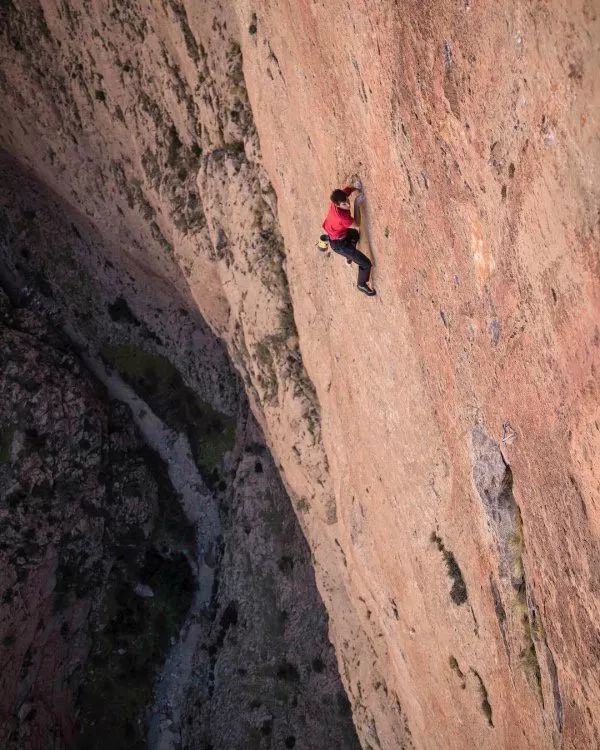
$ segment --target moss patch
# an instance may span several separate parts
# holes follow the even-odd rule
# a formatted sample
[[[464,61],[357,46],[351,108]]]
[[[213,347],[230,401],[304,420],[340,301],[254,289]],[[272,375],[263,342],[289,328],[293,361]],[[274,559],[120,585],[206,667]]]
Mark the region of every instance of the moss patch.
[[[232,418],[221,413],[199,398],[197,394],[185,384],[180,374],[168,359],[162,356],[145,352],[132,345],[106,345],[102,351],[102,356],[106,362],[117,370],[136,392],[169,427],[187,435],[197,465],[203,477],[210,483],[218,480],[218,468],[226,451],[232,450],[235,434],[235,423]]]

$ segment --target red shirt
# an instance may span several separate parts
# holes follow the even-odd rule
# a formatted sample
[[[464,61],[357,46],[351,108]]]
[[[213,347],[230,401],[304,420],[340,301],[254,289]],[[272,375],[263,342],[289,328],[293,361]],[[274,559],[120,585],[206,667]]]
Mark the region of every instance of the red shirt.
[[[328,213],[322,225],[324,230],[331,240],[335,240],[344,238],[348,230],[354,222],[354,220],[349,210],[341,208],[331,203]],[[342,190],[348,196],[352,193],[354,188],[346,186]]]

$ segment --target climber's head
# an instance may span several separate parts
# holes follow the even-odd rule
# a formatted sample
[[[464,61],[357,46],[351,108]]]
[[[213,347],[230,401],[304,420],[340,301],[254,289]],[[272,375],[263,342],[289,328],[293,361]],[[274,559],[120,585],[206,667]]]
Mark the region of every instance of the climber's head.
[[[337,206],[344,209],[349,209],[350,205],[348,199],[348,197],[344,191],[340,189],[335,189],[330,196],[330,200]]]

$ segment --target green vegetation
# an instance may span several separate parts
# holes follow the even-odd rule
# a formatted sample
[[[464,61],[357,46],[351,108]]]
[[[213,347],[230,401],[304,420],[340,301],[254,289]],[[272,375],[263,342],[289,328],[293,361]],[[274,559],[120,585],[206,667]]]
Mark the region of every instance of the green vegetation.
[[[167,468],[159,454],[146,445],[141,448],[146,464],[157,486],[158,492],[158,514],[153,532],[153,537],[155,544],[158,548],[163,548],[165,543],[171,549],[186,550],[192,558],[195,553],[195,529],[188,519],[183,510],[181,502],[170,481]]]
[[[171,638],[177,634],[191,601],[194,583],[185,555],[178,553],[164,558],[154,549],[149,549],[140,574],[140,581],[152,589],[153,597],[143,598],[135,594],[130,583],[118,579],[108,601],[108,624],[95,640],[90,659],[90,677],[83,685],[78,699],[82,730],[79,747],[88,750],[103,750],[109,746],[112,750],[130,750],[147,748],[143,712],[152,699],[154,675],[170,645]]]
[[[0,428],[0,464],[8,463],[10,459],[10,453],[15,430],[15,425],[11,425],[5,428]]]
[[[532,618],[527,600],[527,591],[524,581],[517,591],[515,608],[520,620],[523,630],[523,634],[525,641],[525,645],[520,654],[520,662],[529,683],[535,690],[541,701],[543,697],[541,679],[541,672],[536,650],[535,645],[535,639],[543,636],[543,627],[541,621],[534,615]]]
[[[273,402],[277,397],[277,390],[278,382],[273,357],[270,346],[277,346],[277,341],[274,341],[274,336],[267,336],[256,345],[256,361],[259,366],[260,372],[258,379],[264,391],[264,396],[267,402]]]
[[[85,553],[76,554],[67,547],[61,550],[58,564],[56,570],[56,579],[54,591],[54,612],[67,610],[72,602],[73,597],[80,599],[84,598],[94,589],[100,586],[102,582],[102,571],[100,566],[91,569],[87,566]]]
[[[543,698],[541,679],[541,672],[536,650],[533,640],[521,653],[520,656],[521,664],[528,680],[535,690],[541,701]]]
[[[450,592],[450,596],[454,603],[459,606],[468,600],[468,594],[466,585],[459,566],[453,553],[446,549],[442,539],[433,531],[430,538],[433,543],[435,543],[442,555],[445,562],[448,574],[452,581],[452,587]]]
[[[167,241],[162,232],[157,222],[155,221],[150,221],[150,227],[151,233],[153,237],[161,246],[166,253],[172,255],[174,251],[172,245]]]
[[[513,522],[513,531],[508,542],[510,572],[513,584],[516,588],[515,610],[522,626],[525,645],[520,654],[520,662],[529,683],[535,690],[542,702],[543,696],[541,680],[541,672],[534,641],[544,637],[544,631],[542,623],[534,608],[531,612],[528,600],[523,557],[525,548],[522,518],[518,506],[516,506]]]
[[[513,582],[518,583],[524,579],[523,555],[524,547],[523,528],[521,514],[517,508],[514,520],[513,531],[509,539],[508,544],[510,559],[510,571]]]
[[[198,44],[189,24],[186,10],[183,4],[178,0],[169,0],[169,4],[175,16],[179,22],[180,27],[189,56],[196,64],[200,59],[200,49]]]
[[[179,159],[179,155],[183,144],[180,139],[176,128],[174,124],[171,124],[169,131],[169,142],[168,149],[167,166],[172,169],[174,169]]]
[[[235,432],[235,423],[232,418],[219,412],[200,399],[196,393],[184,383],[183,378],[169,360],[162,356],[148,353],[128,344],[104,346],[102,356],[106,362],[117,370],[136,392],[169,427],[187,435],[197,465],[202,475],[210,483],[219,479],[218,469],[225,453],[233,447]]]
[[[195,586],[195,580],[183,550],[192,550],[195,539],[194,529],[185,516],[178,498],[169,481],[167,470],[160,457],[147,447],[141,447],[141,454],[156,483],[158,491],[158,509],[150,538],[146,540],[138,527],[123,528],[116,542],[115,563],[107,578],[101,628],[94,634],[89,663],[77,700],[80,732],[77,747],[83,750],[127,750],[147,747],[144,712],[151,701],[155,678],[171,645],[171,639],[177,636],[191,603]],[[153,596],[141,597],[135,593],[136,584],[148,586]]]

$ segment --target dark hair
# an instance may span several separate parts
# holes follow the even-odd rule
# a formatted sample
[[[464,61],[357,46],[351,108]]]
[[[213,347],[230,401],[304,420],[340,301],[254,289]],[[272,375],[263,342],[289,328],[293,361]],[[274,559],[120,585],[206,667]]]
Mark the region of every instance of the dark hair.
[[[330,194],[330,199],[334,204],[338,205],[342,202],[347,201],[348,197],[344,191],[340,189],[336,189]]]

